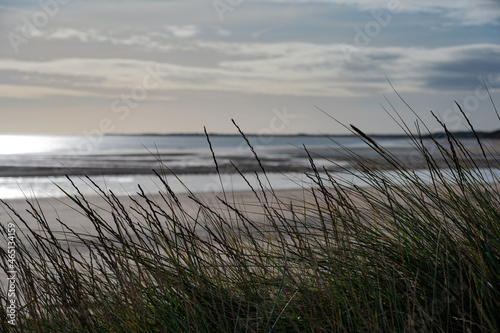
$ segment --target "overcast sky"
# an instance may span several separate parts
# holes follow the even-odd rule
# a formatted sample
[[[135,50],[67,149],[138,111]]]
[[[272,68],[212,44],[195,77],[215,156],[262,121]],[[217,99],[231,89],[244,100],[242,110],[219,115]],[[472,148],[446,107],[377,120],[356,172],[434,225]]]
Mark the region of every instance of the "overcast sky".
[[[234,133],[231,117],[248,133],[346,133],[343,128],[317,109],[320,108],[342,122],[351,123],[370,133],[394,133],[400,131],[383,109],[392,110],[385,95],[411,127],[416,117],[397,99],[386,78],[432,129],[436,127],[428,110],[433,110],[454,129],[461,129],[463,120],[454,106],[454,100],[459,101],[477,129],[490,130],[500,128],[500,123],[480,81],[485,81],[500,109],[500,2],[496,0],[373,0],[204,0],[164,1],[0,0],[0,133],[52,133],[56,134],[111,133],[161,133],[202,132],[205,125],[210,132]]]

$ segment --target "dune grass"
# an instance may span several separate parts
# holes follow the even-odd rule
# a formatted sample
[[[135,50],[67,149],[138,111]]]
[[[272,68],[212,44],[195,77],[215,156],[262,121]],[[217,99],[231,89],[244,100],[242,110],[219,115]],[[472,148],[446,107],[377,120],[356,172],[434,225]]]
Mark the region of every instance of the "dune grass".
[[[495,171],[499,169],[494,153],[477,138],[482,154],[473,154],[442,125],[447,138],[425,140],[419,130],[414,134],[402,123],[415,150],[427,168],[427,180],[353,125],[352,132],[378,153],[379,159],[370,161],[345,148],[345,155],[350,165],[343,170],[358,181],[348,182],[318,167],[310,155],[311,172],[306,173],[315,186],[303,189],[311,199],[303,202],[289,201],[276,194],[266,180],[265,169],[258,175],[260,188],[249,186],[260,205],[249,207],[233,201],[230,193],[220,194],[219,205],[207,205],[194,192],[189,195],[197,205],[197,214],[188,213],[159,172],[158,177],[164,186],[161,204],[140,188],[131,205],[126,207],[113,193],[94,185],[113,218],[105,220],[82,194],[68,196],[94,227],[95,233],[81,233],[66,227],[62,233],[53,232],[39,207],[31,203],[28,208],[38,228],[12,210],[19,235],[17,246],[17,302],[23,305],[17,312],[16,326],[9,326],[6,310],[8,298],[6,288],[0,290],[1,326],[15,332],[358,332],[498,332],[500,327],[500,198]],[[2,220],[2,269],[8,271],[7,228]],[[393,172],[387,174],[387,164]],[[358,180],[370,186],[360,186]]]

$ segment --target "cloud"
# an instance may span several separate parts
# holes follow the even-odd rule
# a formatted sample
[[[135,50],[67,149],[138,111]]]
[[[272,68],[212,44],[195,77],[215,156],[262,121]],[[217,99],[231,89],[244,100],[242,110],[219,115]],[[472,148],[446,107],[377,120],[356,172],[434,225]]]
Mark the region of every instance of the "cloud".
[[[221,36],[228,36],[232,35],[231,31],[224,29],[219,27],[219,28],[216,29],[216,33]]]
[[[102,91],[102,95],[118,89],[128,91],[140,83],[147,74],[146,67],[158,68],[163,73],[160,91],[169,92],[174,90],[231,91],[254,94],[309,96],[358,96],[381,93],[387,88],[386,75],[396,82],[400,91],[428,91],[441,90],[461,91],[475,88],[469,85],[480,75],[492,75],[497,79],[500,75],[500,45],[480,44],[437,48],[367,47],[347,61],[338,44],[286,43],[204,43],[196,46],[200,48],[216,48],[223,56],[235,59],[219,61],[216,66],[189,66],[170,63],[130,59],[71,58],[46,61],[27,61],[8,59],[0,60],[0,70],[16,70],[27,75],[40,75],[64,77],[88,92]]]
[[[188,38],[193,37],[199,34],[199,29],[194,25],[187,25],[181,26],[171,25],[165,27],[167,31],[169,31],[173,36],[183,38]]]
[[[131,93],[134,88],[141,85],[149,67],[158,68],[162,82],[154,91],[149,92],[140,112],[170,112],[190,126],[195,117],[200,122],[211,121],[215,123],[233,116],[254,118],[255,109],[267,110],[270,104],[284,104],[304,109],[315,104],[334,105],[338,112],[351,113],[369,125],[379,120],[366,110],[389,89],[385,75],[404,96],[418,96],[416,108],[438,104],[442,105],[469,93],[479,85],[478,75],[485,77],[493,93],[500,84],[498,28],[500,24],[500,5],[495,0],[245,0],[238,6],[233,2],[234,11],[225,12],[224,21],[220,21],[211,1],[158,0],[132,1],[71,1],[55,16],[14,53],[7,37],[0,40],[0,97],[8,100],[0,110],[6,118],[18,110],[30,109],[40,114],[41,125],[46,114],[53,113],[56,120],[71,110],[76,114],[100,113],[107,111],[112,100]],[[391,22],[365,45],[359,47],[348,61],[339,43],[355,43],[355,30],[377,19],[369,12],[387,9],[388,4],[399,2],[402,15],[393,14]],[[23,2],[9,0],[0,11],[0,31],[21,33],[24,18],[31,20],[40,7],[38,1]],[[175,131],[178,125],[169,114],[166,118],[149,117],[149,119],[166,119]],[[129,130],[138,131],[136,121],[131,121]],[[176,98],[176,103],[158,102]]]
[[[72,89],[68,89],[49,87],[44,86],[24,85],[0,84],[0,98],[9,98],[26,100],[27,99],[37,99],[59,97],[95,97],[99,96],[99,94],[86,91]]]
[[[69,28],[59,28],[52,31],[45,32],[38,37],[48,40],[77,40],[83,43],[108,43],[114,45],[120,45],[134,47],[138,46],[145,49],[166,52],[174,50],[188,50],[190,49],[186,44],[179,41],[179,37],[182,40],[196,36],[200,31],[195,25],[188,25],[186,26],[166,26],[160,30],[151,30],[142,32],[130,29],[100,31],[96,29],[81,30]]]
[[[26,99],[37,98],[43,98],[52,96],[67,97],[76,97],[87,96],[103,98],[115,98],[123,94],[131,94],[133,89],[144,86],[145,78],[151,76],[147,66],[155,66],[155,63],[128,59],[102,59],[72,58],[70,59],[60,59],[48,61],[26,61],[11,59],[0,59],[0,72],[7,74],[2,81],[3,97],[19,98],[23,95]],[[172,100],[173,98],[168,91],[164,91],[160,94],[155,92],[156,88],[148,91],[148,100]],[[146,82],[149,86],[153,85],[150,78]],[[162,78],[162,72],[156,76]]]
[[[328,3],[342,5],[356,6],[359,10],[366,11],[379,10],[391,8],[395,8],[398,12],[415,13],[429,13],[438,14],[460,24],[467,25],[500,24],[500,5],[498,0],[477,0],[473,1],[467,0],[442,0],[438,1],[432,0],[421,0],[417,1],[407,0],[269,0],[273,2],[288,3]]]
[[[80,31],[75,29],[63,28],[64,29],[59,29],[53,32],[46,35],[46,39],[58,39],[62,40],[71,39],[77,39],[83,42],[86,42],[92,39],[94,39],[97,37],[92,32],[88,32]]]
[[[442,90],[465,90],[470,89],[482,83],[482,78],[488,81],[492,89],[500,87],[500,46],[494,47],[483,47],[480,45],[473,47],[461,47],[453,58],[432,63],[429,67],[428,75],[425,81],[426,87]]]

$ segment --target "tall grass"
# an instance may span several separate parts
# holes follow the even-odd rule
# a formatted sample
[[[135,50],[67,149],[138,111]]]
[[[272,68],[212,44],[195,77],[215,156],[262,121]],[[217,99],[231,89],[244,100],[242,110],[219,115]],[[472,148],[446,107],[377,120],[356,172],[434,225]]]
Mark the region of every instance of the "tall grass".
[[[274,191],[266,179],[265,169],[257,176],[260,189],[248,184],[258,204],[253,206],[231,199],[231,192],[220,195],[218,205],[207,204],[195,193],[189,193],[197,208],[194,212],[186,209],[160,173],[158,177],[166,189],[158,196],[147,195],[140,187],[130,206],[126,206],[112,193],[93,184],[112,218],[105,219],[76,188],[78,195],[66,194],[94,227],[93,232],[80,233],[61,221],[64,233],[53,232],[39,205],[27,202],[31,217],[38,227],[11,209],[19,234],[17,248],[17,302],[23,305],[17,312],[16,327],[7,323],[7,289],[0,290],[2,328],[20,332],[305,332],[499,332],[500,325],[500,199],[495,171],[499,167],[493,152],[477,138],[481,154],[471,152],[443,126],[445,141],[432,138],[425,141],[422,132],[413,133],[401,123],[427,171],[428,180],[354,126],[350,129],[378,153],[378,158],[369,160],[345,148],[344,155],[349,164],[343,171],[354,178],[348,181],[317,167],[310,153],[311,171],[306,174],[315,184],[303,189],[305,201],[291,201]],[[8,271],[7,230],[2,220],[2,269]],[[252,147],[255,159],[260,163],[258,155]]]

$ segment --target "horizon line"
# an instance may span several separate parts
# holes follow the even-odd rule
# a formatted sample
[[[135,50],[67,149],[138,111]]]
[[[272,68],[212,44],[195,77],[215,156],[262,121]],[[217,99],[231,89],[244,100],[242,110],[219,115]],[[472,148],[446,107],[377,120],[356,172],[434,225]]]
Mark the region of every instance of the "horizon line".
[[[145,132],[143,133],[105,133],[89,135],[81,134],[65,134],[43,133],[35,133],[31,134],[23,133],[0,133],[0,135],[38,136],[119,136],[206,136],[206,134],[202,132],[194,132],[192,133],[188,132],[166,133],[151,133]],[[269,134],[247,133],[243,133],[247,136],[252,137],[258,136],[275,137],[299,136],[320,137],[358,137],[355,133],[336,134],[330,133],[316,133],[318,134],[308,133],[281,134],[277,133]],[[408,137],[407,133],[391,133],[387,134],[379,133],[366,133],[366,135],[376,137]],[[500,128],[492,131],[475,131],[475,133],[481,136],[488,135],[493,135],[498,138],[500,138]],[[217,136],[221,137],[226,136],[241,136],[240,133],[216,133],[208,133],[209,136]],[[451,131],[450,134],[467,135],[473,135],[472,130],[468,129],[469,130]],[[430,135],[441,135],[446,133],[443,131],[437,131],[435,132],[422,134],[423,137],[427,137]]]

